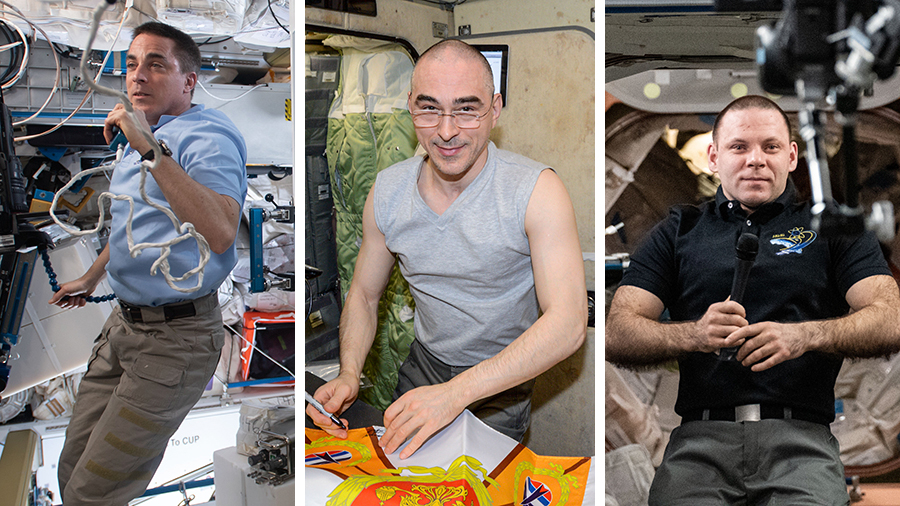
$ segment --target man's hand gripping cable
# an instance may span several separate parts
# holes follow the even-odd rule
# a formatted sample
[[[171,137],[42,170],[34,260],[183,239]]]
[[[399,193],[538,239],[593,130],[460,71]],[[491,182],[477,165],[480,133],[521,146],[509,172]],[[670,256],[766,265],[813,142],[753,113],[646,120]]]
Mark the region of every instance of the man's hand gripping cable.
[[[182,292],[194,292],[201,287],[203,279],[203,270],[210,258],[210,249],[207,241],[195,228],[193,224],[186,222],[182,224],[170,209],[152,201],[147,194],[145,188],[148,171],[156,167],[163,157],[159,144],[149,131],[143,128],[141,132],[152,147],[154,154],[153,160],[142,161],[140,169],[140,193],[145,202],[166,215],[181,235],[165,242],[133,244],[132,225],[134,206],[132,197],[125,195],[115,195],[109,192],[102,192],[98,198],[98,205],[101,210],[97,226],[89,230],[83,230],[69,226],[61,221],[55,214],[59,198],[82,177],[88,177],[96,173],[115,168],[121,159],[124,151],[120,145],[115,160],[111,164],[83,171],[80,177],[75,177],[59,191],[55,195],[49,211],[54,222],[73,236],[85,235],[99,231],[103,226],[105,219],[102,204],[104,199],[127,200],[129,204],[129,212],[126,222],[126,234],[129,251],[133,258],[140,254],[144,248],[160,248],[160,257],[151,265],[151,274],[155,275],[159,269],[172,289]],[[80,68],[83,80],[94,92],[118,98],[130,116],[134,117],[134,110],[126,94],[97,84],[90,76],[88,59],[94,39],[98,30],[100,18],[109,4],[103,2],[95,9],[87,45],[82,57]],[[196,240],[200,257],[197,266],[178,277],[173,277],[170,273],[168,257],[171,253],[171,247],[192,237]],[[197,283],[194,287],[186,288],[179,287],[175,283],[183,281],[197,274]],[[141,123],[135,119],[135,125]]]

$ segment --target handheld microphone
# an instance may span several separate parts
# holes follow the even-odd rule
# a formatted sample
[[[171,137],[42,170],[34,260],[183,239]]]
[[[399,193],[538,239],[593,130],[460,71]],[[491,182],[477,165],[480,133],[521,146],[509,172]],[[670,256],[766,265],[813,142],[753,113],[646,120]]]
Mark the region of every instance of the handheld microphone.
[[[738,239],[735,248],[736,253],[735,268],[730,299],[741,304],[745,290],[749,274],[758,252],[758,237],[750,233],[743,233]],[[728,361],[734,361],[739,347],[730,347],[719,349],[719,360]]]

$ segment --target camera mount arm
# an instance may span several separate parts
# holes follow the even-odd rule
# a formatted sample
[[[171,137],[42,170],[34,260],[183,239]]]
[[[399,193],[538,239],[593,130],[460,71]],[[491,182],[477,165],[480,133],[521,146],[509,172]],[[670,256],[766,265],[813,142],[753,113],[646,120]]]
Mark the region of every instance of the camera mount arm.
[[[885,79],[891,76],[900,53],[900,0],[845,1],[786,0],[781,20],[774,26],[761,26],[757,31],[757,65],[761,87],[771,93],[797,96],[803,104],[798,114],[800,122],[799,133],[805,141],[813,196],[813,228],[827,235],[857,235],[865,229],[873,230],[881,241],[889,241],[894,236],[893,207],[888,201],[874,203],[871,215],[866,218],[859,202],[859,184],[855,129],[859,97],[878,79]],[[845,160],[846,203],[838,205],[833,198],[824,143],[824,113],[822,107],[827,102],[835,107],[837,121],[842,125]]]

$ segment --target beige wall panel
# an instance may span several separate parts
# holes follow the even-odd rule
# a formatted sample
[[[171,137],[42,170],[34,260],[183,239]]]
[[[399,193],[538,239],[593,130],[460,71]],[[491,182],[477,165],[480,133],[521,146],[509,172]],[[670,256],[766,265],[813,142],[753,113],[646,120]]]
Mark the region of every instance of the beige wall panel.
[[[594,192],[595,170],[594,147],[595,143],[594,124],[595,95],[594,90],[594,40],[581,31],[566,30],[493,37],[464,38],[467,42],[475,44],[507,43],[510,47],[507,93],[509,103],[503,110],[498,124],[490,137],[500,148],[515,152],[552,166],[561,177],[572,199],[575,210],[582,251],[593,253],[595,249],[595,203]],[[586,262],[588,287],[593,288],[593,262]]]
[[[454,9],[454,19],[456,26],[471,25],[472,34],[478,34],[527,29],[578,25],[594,31],[595,23],[591,21],[591,10],[595,5],[594,0],[556,0],[551,2],[544,0],[468,0]]]

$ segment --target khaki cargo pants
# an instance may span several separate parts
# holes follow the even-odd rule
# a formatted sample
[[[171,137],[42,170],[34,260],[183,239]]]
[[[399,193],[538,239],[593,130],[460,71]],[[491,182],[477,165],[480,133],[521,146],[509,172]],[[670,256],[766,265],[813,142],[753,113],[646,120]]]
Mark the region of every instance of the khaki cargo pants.
[[[217,300],[207,304],[213,308],[197,315],[165,322],[161,315],[158,321],[129,323],[123,319],[119,306],[109,317],[93,349],[86,373],[81,383],[59,462],[58,477],[65,506],[94,505],[123,506],[144,492],[161,460],[170,438],[200,397],[215,370],[224,340],[224,330]]]

